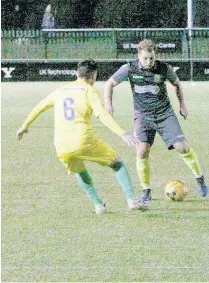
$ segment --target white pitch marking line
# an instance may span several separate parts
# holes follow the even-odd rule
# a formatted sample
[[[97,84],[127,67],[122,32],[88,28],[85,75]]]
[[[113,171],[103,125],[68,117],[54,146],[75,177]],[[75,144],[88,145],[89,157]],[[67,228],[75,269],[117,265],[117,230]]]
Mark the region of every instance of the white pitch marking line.
[[[118,267],[107,266],[97,267],[95,266],[91,267],[77,266],[55,266],[49,267],[51,266],[34,266],[30,267],[28,266],[10,266],[12,267],[6,266],[8,267],[2,267],[2,269],[87,269],[85,270],[92,269],[106,269],[110,268],[111,269],[118,268],[122,268],[124,267],[116,266]],[[195,267],[189,266],[143,266],[141,267],[136,267],[139,269],[205,269],[209,267],[207,266],[193,266]]]

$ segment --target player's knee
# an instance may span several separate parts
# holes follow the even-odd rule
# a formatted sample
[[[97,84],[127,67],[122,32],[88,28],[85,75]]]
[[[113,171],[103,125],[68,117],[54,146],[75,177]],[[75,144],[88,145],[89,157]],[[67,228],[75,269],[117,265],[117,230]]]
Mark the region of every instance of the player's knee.
[[[92,185],[92,178],[87,171],[83,171],[79,173],[75,173],[75,175],[76,179],[80,182],[82,179],[82,182],[86,184],[87,185]]]
[[[181,141],[183,142],[179,142],[174,145],[174,148],[179,152],[177,153],[184,154],[185,154],[189,152],[189,146],[187,142],[185,141]]]
[[[119,170],[123,167],[123,162],[121,160],[117,160],[112,164],[110,166],[113,170],[117,172]]]
[[[141,158],[142,159],[150,157],[149,156],[149,152],[145,151],[143,152],[142,150],[141,152],[137,152],[137,158]]]
[[[150,145],[146,143],[138,143],[136,147],[137,157],[138,158],[148,158],[149,156],[150,149]]]
[[[189,149],[184,147],[183,147],[178,151],[182,154],[185,154],[189,152]]]

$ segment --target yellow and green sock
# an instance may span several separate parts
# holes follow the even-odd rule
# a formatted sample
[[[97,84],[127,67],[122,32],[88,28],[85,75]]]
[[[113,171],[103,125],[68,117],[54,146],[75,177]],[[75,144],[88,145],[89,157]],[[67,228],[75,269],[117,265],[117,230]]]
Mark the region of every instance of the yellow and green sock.
[[[137,156],[136,165],[137,171],[140,181],[141,185],[143,189],[150,189],[150,172],[149,159],[147,158],[138,158]]]
[[[195,176],[196,178],[200,178],[202,175],[201,167],[200,166],[197,156],[192,148],[190,148],[188,152],[184,154],[180,154],[182,157],[184,161],[191,170]]]

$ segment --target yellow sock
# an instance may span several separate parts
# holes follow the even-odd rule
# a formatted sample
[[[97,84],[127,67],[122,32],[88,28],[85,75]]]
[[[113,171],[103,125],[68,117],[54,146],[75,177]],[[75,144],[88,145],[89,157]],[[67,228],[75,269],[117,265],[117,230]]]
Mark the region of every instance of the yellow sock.
[[[187,165],[192,171],[195,176],[197,177],[201,177],[202,175],[201,167],[200,166],[197,156],[192,148],[190,148],[189,152],[184,154],[180,154],[183,158],[184,161]]]
[[[142,188],[145,189],[150,188],[150,169],[149,162],[148,158],[137,158],[136,165],[138,174],[141,184]]]

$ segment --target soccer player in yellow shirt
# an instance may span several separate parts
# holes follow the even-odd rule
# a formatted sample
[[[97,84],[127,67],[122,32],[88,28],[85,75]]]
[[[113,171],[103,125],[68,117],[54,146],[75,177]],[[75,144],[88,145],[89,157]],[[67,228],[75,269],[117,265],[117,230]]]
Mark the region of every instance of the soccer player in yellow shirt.
[[[97,74],[97,64],[93,59],[81,61],[78,65],[77,76],[77,80],[69,83],[54,91],[37,105],[31,112],[17,133],[17,139],[21,140],[24,134],[27,133],[29,127],[42,112],[54,107],[54,143],[58,159],[62,162],[67,169],[69,173],[75,173],[78,182],[87,194],[95,208],[95,212],[98,216],[106,211],[105,205],[98,195],[95,189],[91,178],[84,165],[84,161],[89,161],[96,162],[103,166],[110,166],[115,172],[116,177],[125,195],[129,209],[144,209],[139,202],[136,200],[128,171],[124,164],[116,154],[114,150],[98,138],[91,124],[92,111],[97,118],[114,133],[121,137],[124,142],[130,146],[135,146],[136,142],[134,137],[126,134],[124,130],[119,126],[111,115],[104,108],[97,90],[93,85],[96,80]]]

